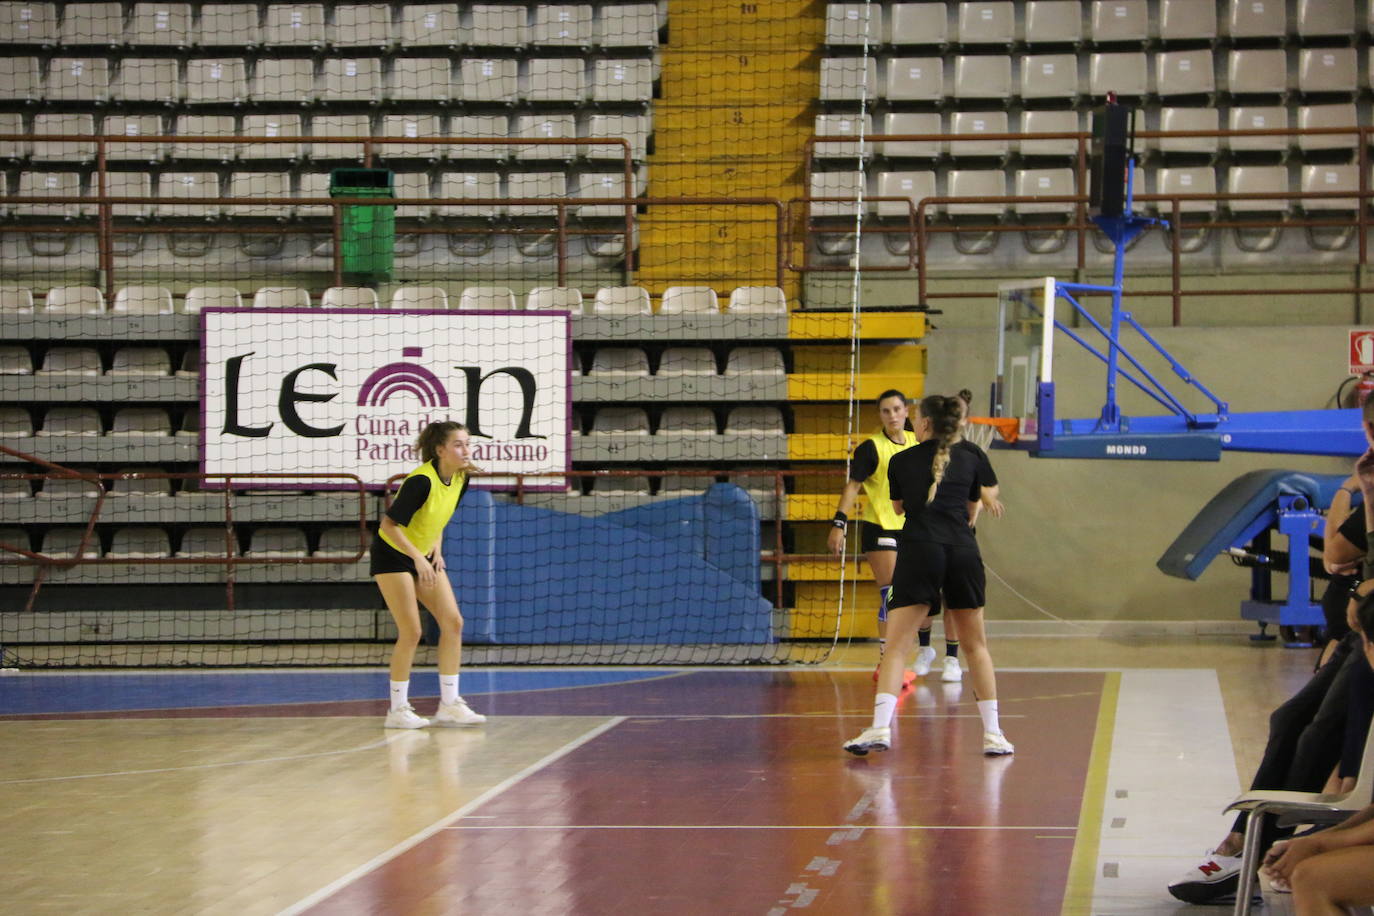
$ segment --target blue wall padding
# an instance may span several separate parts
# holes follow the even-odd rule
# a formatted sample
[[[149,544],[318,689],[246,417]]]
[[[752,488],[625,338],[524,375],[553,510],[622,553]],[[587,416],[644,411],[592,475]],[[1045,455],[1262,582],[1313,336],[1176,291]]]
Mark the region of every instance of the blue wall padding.
[[[771,604],[760,595],[757,508],[742,489],[720,484],[702,496],[668,500],[598,517],[589,517],[494,501],[487,491],[469,491],[446,532],[443,555],[465,620],[464,641],[501,644],[590,643],[763,643],[771,641]]]

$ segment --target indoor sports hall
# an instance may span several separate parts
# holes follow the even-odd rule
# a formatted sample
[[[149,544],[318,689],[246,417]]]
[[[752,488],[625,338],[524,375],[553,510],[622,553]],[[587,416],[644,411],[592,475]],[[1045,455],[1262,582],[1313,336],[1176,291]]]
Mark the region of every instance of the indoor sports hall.
[[[1373,1],[1359,0],[1084,0],[859,2],[36,2],[0,2],[0,742],[0,898],[12,913],[608,913],[1177,914],[1195,910],[1169,887],[1210,882],[1213,852],[1244,878],[1261,850],[1215,853],[1266,754],[1273,710],[1335,669],[1317,664],[1345,627],[1341,583],[1360,550],[1362,407],[1374,387],[1374,332],[1368,331]],[[989,672],[969,607],[942,613],[899,694],[878,685],[880,590],[898,535],[882,543],[891,479],[867,463],[897,402],[893,444],[911,448],[960,392],[957,434],[996,474],[966,498],[997,700],[974,688]],[[1318,827],[1374,802],[1361,636],[1344,636],[1339,750],[1353,790],[1287,802]],[[386,588],[399,581],[422,599],[451,589],[462,612],[462,666],[444,609],[422,616],[406,698],[393,654],[410,632]],[[436,542],[373,579],[379,543],[433,520]],[[1211,894],[1239,912],[1297,913],[1294,897],[1264,879],[1251,894]],[[441,422],[464,424],[464,464],[446,465],[416,438]],[[469,727],[383,727],[452,706],[460,684]],[[846,754],[875,719],[875,696],[896,696],[890,732]],[[459,501],[450,521],[412,490],[417,473]]]

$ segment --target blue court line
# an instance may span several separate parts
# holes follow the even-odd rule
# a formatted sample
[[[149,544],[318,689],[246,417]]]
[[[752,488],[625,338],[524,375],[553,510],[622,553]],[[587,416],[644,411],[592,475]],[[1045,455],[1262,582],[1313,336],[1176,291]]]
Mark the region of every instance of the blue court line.
[[[215,672],[160,672],[153,674],[67,674],[47,673],[0,676],[0,715],[267,705],[381,699],[388,697],[388,675],[385,670],[369,671]],[[464,670],[459,684],[465,697],[533,690],[607,685],[659,678],[675,673],[675,669],[538,670]],[[438,696],[437,674],[427,670],[414,673],[410,694],[419,697]]]

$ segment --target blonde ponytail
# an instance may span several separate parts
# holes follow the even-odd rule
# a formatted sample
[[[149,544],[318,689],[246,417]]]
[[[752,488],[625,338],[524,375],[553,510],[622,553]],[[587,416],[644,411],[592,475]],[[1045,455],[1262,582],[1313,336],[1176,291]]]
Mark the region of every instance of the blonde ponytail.
[[[932,430],[937,437],[938,445],[932,464],[932,483],[927,493],[926,504],[931,504],[950,462],[952,446],[962,439],[960,424],[964,413],[963,402],[957,398],[932,395],[922,400],[920,406],[921,416],[931,421]]]

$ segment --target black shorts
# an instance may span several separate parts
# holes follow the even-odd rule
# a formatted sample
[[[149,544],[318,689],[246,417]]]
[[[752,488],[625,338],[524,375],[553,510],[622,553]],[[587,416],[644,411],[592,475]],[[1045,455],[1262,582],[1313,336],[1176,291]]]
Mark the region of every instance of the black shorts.
[[[370,570],[369,575],[374,576],[381,574],[404,572],[409,573],[418,579],[418,575],[415,564],[412,558],[391,546],[378,535],[374,535],[370,553]]]
[[[898,547],[898,541],[900,537],[900,530],[889,530],[881,528],[877,523],[862,521],[860,525],[861,546],[864,553],[879,551],[896,551]]]
[[[937,605],[943,592],[944,607],[955,609],[982,608],[985,602],[986,577],[979,549],[975,546],[957,546],[928,542],[902,542],[899,548],[893,581],[893,589],[888,602],[890,608],[922,604]]]

